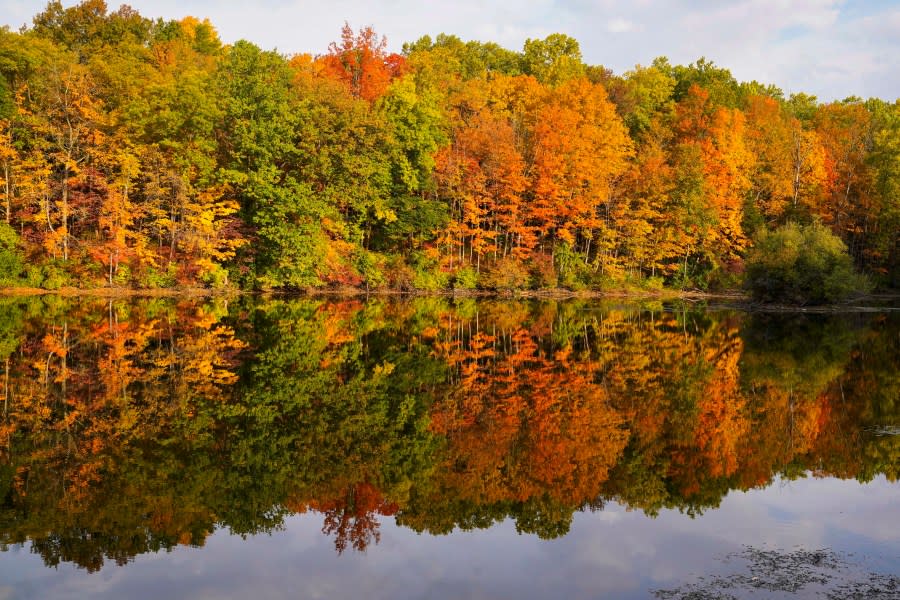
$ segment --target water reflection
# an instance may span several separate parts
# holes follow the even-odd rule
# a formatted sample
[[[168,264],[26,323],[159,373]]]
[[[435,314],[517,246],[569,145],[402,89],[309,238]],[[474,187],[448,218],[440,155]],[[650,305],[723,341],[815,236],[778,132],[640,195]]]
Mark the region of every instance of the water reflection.
[[[69,562],[93,572],[108,562],[123,564],[141,554],[184,545],[202,546],[217,528],[245,535],[279,530],[291,514],[314,513],[339,554],[376,545],[385,519],[416,532],[442,533],[485,528],[508,520],[518,531],[553,540],[570,532],[575,514],[618,506],[654,515],[671,508],[694,516],[719,505],[727,494],[812,475],[869,481],[878,476],[896,483],[900,436],[875,434],[900,426],[900,321],[895,314],[815,315],[754,315],[651,306],[602,306],[580,302],[500,302],[431,298],[406,301],[301,299],[216,301],[76,301],[49,297],[0,300],[0,360],[3,366],[3,412],[0,430],[0,542],[5,550],[25,543],[50,566]]]

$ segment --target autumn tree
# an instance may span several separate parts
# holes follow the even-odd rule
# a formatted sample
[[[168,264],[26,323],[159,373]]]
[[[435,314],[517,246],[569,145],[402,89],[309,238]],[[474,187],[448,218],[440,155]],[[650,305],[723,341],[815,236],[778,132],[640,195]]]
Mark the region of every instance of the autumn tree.
[[[709,94],[702,88],[693,85],[677,107],[674,126],[679,174],[678,179],[679,212],[687,228],[688,237],[683,240],[685,250],[682,277],[689,278],[698,276],[702,271],[716,268],[716,263],[723,264],[738,260],[748,240],[742,226],[744,200],[751,185],[746,172],[754,160],[744,143],[744,115],[736,109],[718,108],[710,103]],[[691,275],[691,254],[694,258],[696,271]]]
[[[443,33],[402,45],[402,54],[393,54],[371,26],[354,31],[347,23],[325,53],[287,56],[241,41],[225,46],[211,22],[199,15],[170,20],[147,18],[126,5],[111,11],[104,0],[85,0],[69,7],[53,0],[22,31],[0,30],[0,221],[12,228],[25,273],[12,279],[35,286],[234,287],[266,289],[341,286],[401,289],[567,287],[579,289],[613,285],[738,286],[751,234],[795,222],[806,225],[818,218],[840,236],[857,264],[884,286],[896,282],[896,107],[886,102],[854,98],[828,103],[757,81],[738,82],[729,71],[702,57],[690,65],[674,65],[663,56],[618,76],[605,66],[585,64],[578,41],[560,32],[526,41],[519,51]]]
[[[865,157],[871,142],[870,121],[871,117],[862,102],[853,100],[840,103],[833,103],[820,107],[815,116],[815,129],[825,149],[826,191],[822,204],[813,208],[815,214],[831,225],[835,232],[842,237],[856,260],[861,260],[867,223],[873,213],[877,213],[871,194],[870,174],[865,163]]]
[[[325,67],[325,73],[343,83],[354,97],[371,102],[383,95],[391,81],[405,71],[405,60],[402,56],[386,52],[387,42],[385,37],[379,37],[371,26],[365,27],[355,34],[349,24],[345,23],[342,29],[340,42],[332,42],[326,55],[321,59]]]

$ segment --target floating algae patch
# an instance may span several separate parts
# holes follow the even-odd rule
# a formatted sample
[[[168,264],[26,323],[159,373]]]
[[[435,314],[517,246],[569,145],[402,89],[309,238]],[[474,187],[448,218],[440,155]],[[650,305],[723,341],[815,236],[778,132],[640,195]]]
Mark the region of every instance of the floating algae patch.
[[[747,547],[742,551],[730,554],[720,560],[730,572],[720,575],[703,577],[673,589],[655,591],[655,597],[667,600],[732,600],[747,598],[776,598],[819,597],[833,600],[860,599],[900,599],[900,576],[871,572],[854,562],[852,554],[837,553],[826,549],[786,551]]]

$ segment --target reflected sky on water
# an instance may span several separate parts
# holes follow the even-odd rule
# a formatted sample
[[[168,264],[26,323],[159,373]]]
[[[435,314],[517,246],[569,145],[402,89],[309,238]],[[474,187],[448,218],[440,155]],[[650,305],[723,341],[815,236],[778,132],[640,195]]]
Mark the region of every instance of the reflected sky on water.
[[[722,559],[746,546],[784,550],[829,548],[863,564],[869,570],[888,574],[900,572],[900,531],[897,510],[900,500],[900,487],[880,477],[867,484],[831,478],[778,481],[766,489],[729,493],[720,507],[695,518],[667,509],[654,519],[611,503],[598,512],[578,513],[568,536],[546,542],[530,535],[519,535],[509,520],[488,530],[456,532],[448,536],[421,535],[394,525],[391,518],[382,519],[382,541],[361,553],[335,554],[331,540],[321,534],[321,518],[314,514],[289,516],[283,531],[242,539],[221,530],[210,537],[203,548],[178,547],[171,552],[141,555],[124,568],[109,564],[91,577],[67,564],[49,571],[38,557],[21,548],[0,556],[0,598],[146,598],[173,597],[197,599],[226,598],[550,598],[647,598],[653,590],[674,586],[729,569]]]

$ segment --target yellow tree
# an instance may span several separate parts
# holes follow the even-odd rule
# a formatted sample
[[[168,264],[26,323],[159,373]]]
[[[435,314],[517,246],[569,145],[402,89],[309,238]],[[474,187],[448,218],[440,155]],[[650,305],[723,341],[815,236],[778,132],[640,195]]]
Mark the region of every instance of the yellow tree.
[[[676,108],[676,118],[674,126],[676,149],[681,158],[681,207],[682,219],[691,232],[692,240],[685,240],[684,277],[688,277],[688,260],[691,253],[702,253],[697,259],[716,260],[723,262],[737,261],[748,240],[741,227],[743,202],[751,186],[747,174],[753,163],[753,157],[744,144],[744,116],[739,110],[714,107],[709,100],[709,92],[693,84],[686,95]]]
[[[812,214],[818,214],[822,201],[823,196],[827,193],[829,187],[826,169],[826,154],[819,135],[816,131],[804,129],[799,121],[793,119],[791,127],[792,193],[791,197],[793,210],[797,211],[800,207]]]
[[[795,128],[776,100],[766,96],[754,96],[748,99],[745,113],[747,122],[746,135],[747,148],[755,155],[755,167],[751,176],[753,200],[755,205],[767,222],[772,223],[778,222],[796,195],[795,183],[794,142]]]
[[[821,206],[815,207],[815,211],[848,245],[852,254],[859,259],[869,222],[878,212],[872,193],[872,176],[866,163],[868,150],[871,145],[871,115],[860,101],[846,101],[820,107],[815,116],[815,128],[824,148],[828,191]]]
[[[12,139],[10,123],[9,119],[0,119],[0,170],[0,193],[3,197],[4,215],[4,219],[7,224],[11,224],[12,210],[13,188],[13,181],[12,176],[13,164],[18,154],[12,144]]]
[[[46,145],[46,154],[58,175],[50,197],[42,207],[48,233],[44,241],[45,248],[51,255],[60,257],[65,261],[69,260],[73,220],[82,215],[73,213],[71,199],[73,186],[83,181],[86,176],[84,168],[104,139],[102,128],[107,124],[102,103],[93,93],[93,82],[87,70],[80,65],[52,62],[46,66],[39,83],[28,95],[34,102],[22,108],[26,121]]]
[[[748,239],[742,229],[743,203],[751,184],[747,174],[752,167],[754,161],[744,142],[745,118],[738,109],[720,109],[715,112],[710,130],[712,144],[704,144],[705,173],[707,178],[709,199],[718,217],[717,242],[721,244],[720,249],[725,258],[733,260],[739,257],[748,244]]]
[[[233,216],[239,209],[238,203],[231,195],[228,186],[208,183],[196,185],[187,178],[179,181],[172,223],[173,231],[172,236],[173,246],[184,260],[182,267],[183,273],[194,275],[205,283],[216,286],[227,284],[227,274],[221,264],[234,256],[237,249],[246,243],[237,228]]]
[[[531,145],[531,218],[540,233],[575,247],[581,243],[587,261],[595,231],[599,232],[601,263],[609,260],[609,250],[614,225],[611,221],[609,206],[614,199],[611,192],[614,179],[624,172],[633,151],[627,132],[602,86],[582,79],[568,81],[549,91],[535,113]]]
[[[108,283],[110,287],[119,273],[120,264],[134,257],[152,261],[146,247],[146,237],[135,227],[142,215],[142,204],[135,201],[134,187],[140,168],[140,161],[134,153],[125,148],[111,150],[113,154],[106,159],[108,170],[113,174],[100,205],[100,211],[97,224],[102,236],[92,251],[97,259],[106,266]]]
[[[468,260],[480,268],[482,257],[491,252],[496,257],[498,253],[526,256],[532,244],[530,233],[525,227],[522,212],[522,194],[525,188],[524,162],[515,145],[515,134],[508,121],[493,115],[485,108],[455,129],[452,144],[438,153],[436,173],[439,190],[450,202],[454,221],[447,237],[456,249],[451,256],[458,252],[463,260],[468,247]]]
[[[667,152],[671,139],[671,134],[666,126],[657,118],[650,123],[635,156],[623,178],[621,186],[627,202],[620,203],[618,212],[615,216],[620,232],[620,245],[625,268],[647,274],[652,277],[671,274],[676,259],[681,256],[681,248],[674,238],[670,217],[664,209],[675,188],[674,172]]]

